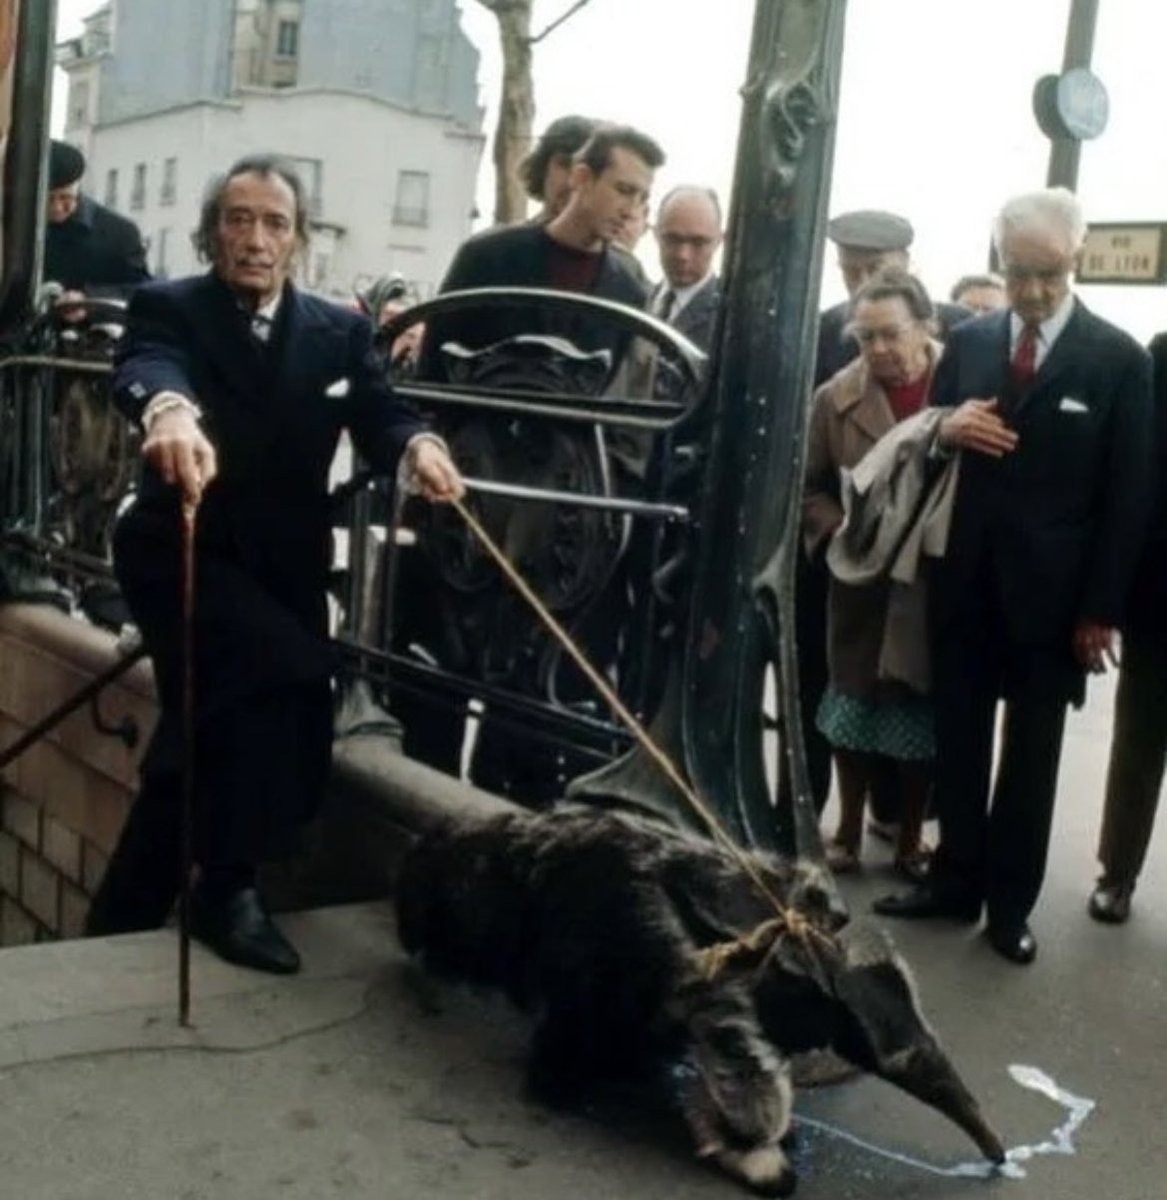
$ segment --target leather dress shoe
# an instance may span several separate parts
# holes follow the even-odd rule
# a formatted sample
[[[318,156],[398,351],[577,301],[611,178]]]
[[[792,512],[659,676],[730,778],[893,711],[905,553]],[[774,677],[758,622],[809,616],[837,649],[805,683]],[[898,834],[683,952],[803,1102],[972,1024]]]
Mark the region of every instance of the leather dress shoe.
[[[1102,879],[1097,885],[1089,898],[1088,909],[1090,916],[1097,921],[1109,924],[1120,924],[1126,922],[1130,915],[1133,884],[1110,883]]]
[[[1020,965],[1026,965],[1034,961],[1037,951],[1036,939],[1027,924],[1023,923],[1019,926],[990,924],[986,927],[985,936],[992,948],[1002,957]]]
[[[964,923],[974,923],[980,919],[982,905],[979,900],[940,888],[926,881],[905,892],[888,895],[874,901],[872,909],[878,915],[908,919],[920,919],[938,917],[948,918]]]
[[[191,920],[191,934],[228,962],[275,974],[292,974],[300,969],[301,962],[299,954],[278,929],[263,905],[255,888],[248,887],[219,898],[209,899],[197,891],[192,899]]]

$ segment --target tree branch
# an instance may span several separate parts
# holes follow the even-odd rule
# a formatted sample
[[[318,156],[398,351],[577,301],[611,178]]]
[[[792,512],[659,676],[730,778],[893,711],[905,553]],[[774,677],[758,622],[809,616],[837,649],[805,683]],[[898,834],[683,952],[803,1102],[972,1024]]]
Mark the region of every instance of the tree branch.
[[[578,0],[558,18],[546,27],[538,34],[528,39],[528,44],[533,45],[539,42],[564,23],[575,13],[587,4],[590,0]]]

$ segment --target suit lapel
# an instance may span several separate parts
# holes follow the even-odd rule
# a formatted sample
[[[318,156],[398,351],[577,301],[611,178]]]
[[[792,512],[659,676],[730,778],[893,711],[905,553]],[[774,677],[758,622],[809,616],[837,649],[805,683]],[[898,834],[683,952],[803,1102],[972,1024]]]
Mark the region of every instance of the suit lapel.
[[[715,276],[711,276],[692,297],[681,311],[675,324],[679,331],[687,335],[693,331],[701,329],[706,322],[710,308],[717,304],[717,280]]]
[[[248,333],[247,319],[231,290],[212,273],[206,277],[206,293],[204,302],[198,305],[198,316],[194,330],[197,340],[202,344],[208,359],[231,383],[233,389],[244,402],[259,404],[264,386],[263,357],[256,353]]]
[[[872,442],[878,441],[895,423],[890,406],[882,389],[871,376],[864,363],[860,359],[848,369],[850,373],[837,393],[835,405],[842,418],[855,426]]]
[[[281,403],[299,399],[306,395],[315,396],[332,379],[321,380],[322,375],[328,374],[331,365],[340,360],[337,343],[340,336],[334,328],[311,312],[296,288],[286,285],[271,352],[271,373],[281,394]]]

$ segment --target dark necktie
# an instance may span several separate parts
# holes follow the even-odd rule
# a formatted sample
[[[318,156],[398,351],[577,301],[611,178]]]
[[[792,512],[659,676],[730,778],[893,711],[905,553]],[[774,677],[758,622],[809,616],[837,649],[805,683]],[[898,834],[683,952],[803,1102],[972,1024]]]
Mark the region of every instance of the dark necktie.
[[[1023,391],[1029,388],[1036,373],[1036,360],[1038,331],[1036,325],[1024,324],[1010,362],[1010,377],[1015,390]]]
[[[676,300],[676,294],[672,289],[668,289],[664,293],[660,301],[658,312],[659,319],[667,323],[670,321]]]

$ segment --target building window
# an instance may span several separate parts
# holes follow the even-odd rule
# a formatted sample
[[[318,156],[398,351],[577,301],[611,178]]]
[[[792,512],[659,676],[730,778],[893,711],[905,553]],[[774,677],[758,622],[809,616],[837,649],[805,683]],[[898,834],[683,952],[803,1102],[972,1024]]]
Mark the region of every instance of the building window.
[[[400,171],[398,175],[397,187],[392,219],[394,224],[423,227],[428,226],[428,214],[430,176],[428,172],[408,171]]]
[[[310,282],[312,288],[323,289],[328,281],[330,270],[330,255],[319,252],[313,255]]]
[[[176,188],[177,158],[169,157],[164,160],[161,186],[160,191],[160,204],[165,205],[174,205],[176,198]]]
[[[288,58],[295,58],[298,54],[298,37],[299,25],[297,21],[291,20],[280,20],[278,24],[276,52],[277,57]]]
[[[89,85],[87,81],[77,80],[70,86],[69,99],[68,126],[73,127],[87,124],[89,115]]]
[[[155,268],[154,272],[157,277],[164,279],[168,277],[167,251],[170,231],[168,226],[159,229],[155,243],[156,247]]]
[[[320,219],[323,214],[323,193],[322,164],[321,160],[290,155],[286,156],[296,168],[303,184],[306,195],[308,215],[314,219]]]
[[[117,169],[108,169],[106,177],[104,196],[104,203],[107,207],[116,208],[118,205],[118,173]]]
[[[146,184],[146,163],[135,164],[129,205],[131,210],[140,210],[145,206]]]

